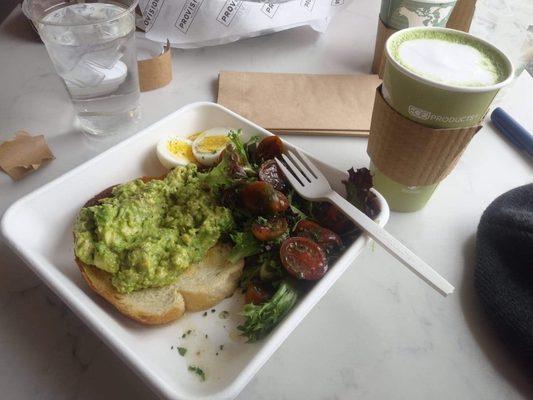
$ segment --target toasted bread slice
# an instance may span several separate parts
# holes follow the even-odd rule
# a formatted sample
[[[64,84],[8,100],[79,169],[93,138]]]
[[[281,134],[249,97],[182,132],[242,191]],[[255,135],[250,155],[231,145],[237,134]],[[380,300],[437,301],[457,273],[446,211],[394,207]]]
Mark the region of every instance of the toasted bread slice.
[[[76,260],[81,271],[83,277],[91,288],[115,307],[119,311],[123,314],[143,324],[152,325],[164,324],[179,318],[185,313],[185,303],[182,295],[171,285],[165,287],[145,289],[127,294],[119,294],[111,283],[111,274],[92,266],[86,265],[78,259]]]
[[[184,299],[185,305],[187,311],[198,311],[210,308],[217,304],[225,298],[230,297],[237,288],[242,272],[244,265],[244,259],[232,264],[227,259],[232,248],[228,245],[217,244],[209,250],[203,260],[197,264],[191,265],[178,279],[173,285],[180,293]]]
[[[227,297],[231,296],[237,288],[244,264],[244,259],[234,263],[228,263],[227,258],[232,248],[228,245],[218,243],[209,250],[203,260],[198,263],[190,265],[186,271],[175,282],[165,287],[145,289],[126,294],[118,293],[111,282],[112,275],[94,266],[88,265],[76,258],[76,262],[80,269],[83,277],[91,288],[110,303],[123,314],[143,324],[152,325],[164,324],[180,318],[186,310],[191,311],[199,311],[213,307]],[[110,196],[112,187],[105,190],[87,202],[85,207],[97,204],[98,200]],[[146,181],[151,178],[141,178]]]
[[[78,259],[75,259],[85,280],[92,289],[118,309],[123,314],[139,322],[150,325],[164,324],[179,318],[187,311],[198,311],[211,308],[227,297],[231,296],[237,288],[244,264],[243,260],[231,264],[226,260],[232,247],[218,243],[209,250],[203,260],[190,266],[173,284],[159,288],[145,289],[126,294],[118,293],[111,282],[111,274],[92,266],[86,265]]]

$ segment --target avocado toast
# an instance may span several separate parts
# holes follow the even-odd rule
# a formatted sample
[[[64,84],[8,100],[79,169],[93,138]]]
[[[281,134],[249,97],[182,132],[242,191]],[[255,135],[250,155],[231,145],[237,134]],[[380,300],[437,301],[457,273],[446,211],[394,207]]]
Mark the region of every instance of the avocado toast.
[[[242,259],[235,262],[226,261],[232,246],[218,243],[220,232],[231,227],[231,219],[227,219],[224,210],[216,210],[215,214],[203,214],[198,208],[190,210],[200,203],[201,194],[192,192],[187,198],[180,197],[165,185],[171,182],[180,192],[179,180],[190,185],[196,175],[195,168],[172,170],[167,176],[159,178],[144,177],[122,185],[108,188],[92,198],[84,205],[75,224],[74,235],[76,261],[84,278],[90,287],[125,315],[144,324],[154,325],[167,323],[181,317],[185,311],[198,311],[212,307],[227,297],[231,296],[237,287],[244,264]],[[196,212],[197,217],[188,223],[168,218],[169,214],[189,211]],[[151,215],[145,215],[140,220],[136,218],[135,207],[145,210],[157,203],[163,211],[153,210],[149,213],[158,221],[146,221]],[[171,259],[176,253],[181,256],[173,263]],[[125,272],[116,280],[119,269]],[[158,195],[165,197],[165,201],[157,200]],[[134,231],[138,223],[142,230]],[[194,240],[197,244],[188,244],[188,240]],[[172,228],[176,229],[176,233],[166,231]],[[183,251],[182,246],[187,246],[188,251]],[[186,209],[176,209],[180,205]]]

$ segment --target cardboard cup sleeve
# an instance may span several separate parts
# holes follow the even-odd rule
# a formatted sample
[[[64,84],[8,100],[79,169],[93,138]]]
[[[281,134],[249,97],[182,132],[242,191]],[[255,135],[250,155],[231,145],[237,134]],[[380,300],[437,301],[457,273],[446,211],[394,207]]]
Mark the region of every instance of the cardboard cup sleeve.
[[[159,54],[152,58],[138,60],[139,82],[141,92],[157,89],[167,85],[172,79],[172,61],[169,41],[167,41],[162,53]]]
[[[393,33],[397,32],[397,30],[389,28],[385,25],[381,19],[379,19],[375,45],[374,56],[372,66],[372,73],[378,74],[379,78],[382,78],[384,69],[385,61],[385,55],[384,50],[386,41]]]
[[[410,120],[395,111],[384,99],[379,86],[376,93],[367,152],[375,166],[384,174],[396,182],[408,186],[423,186],[435,184],[444,179],[453,169],[473,136],[481,129],[480,125],[465,128],[445,129],[437,129],[425,126]]]

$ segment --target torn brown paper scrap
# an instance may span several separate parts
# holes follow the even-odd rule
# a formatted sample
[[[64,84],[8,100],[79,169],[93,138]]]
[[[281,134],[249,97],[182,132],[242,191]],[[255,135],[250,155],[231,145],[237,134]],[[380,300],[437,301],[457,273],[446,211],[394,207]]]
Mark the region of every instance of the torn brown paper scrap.
[[[13,138],[0,144],[0,168],[14,180],[20,179],[29,173],[41,167],[44,162],[55,158],[47,145],[43,135],[36,136],[32,136],[28,133],[24,131],[18,131]]]

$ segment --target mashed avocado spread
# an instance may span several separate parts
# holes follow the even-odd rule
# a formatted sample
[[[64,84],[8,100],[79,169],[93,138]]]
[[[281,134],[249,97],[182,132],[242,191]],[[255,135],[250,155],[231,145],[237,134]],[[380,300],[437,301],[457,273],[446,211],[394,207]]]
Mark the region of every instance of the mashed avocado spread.
[[[144,288],[164,286],[173,282],[192,263],[200,261],[205,255],[208,249],[216,243],[222,233],[227,232],[233,227],[233,221],[230,210],[217,205],[216,197],[194,165],[172,169],[163,180],[153,180],[146,183],[139,179],[118,186],[113,189],[113,197],[101,200],[99,205],[83,208],[78,215],[74,228],[75,244],[75,255],[86,264],[93,265],[112,274],[112,283],[119,293],[127,293]]]

